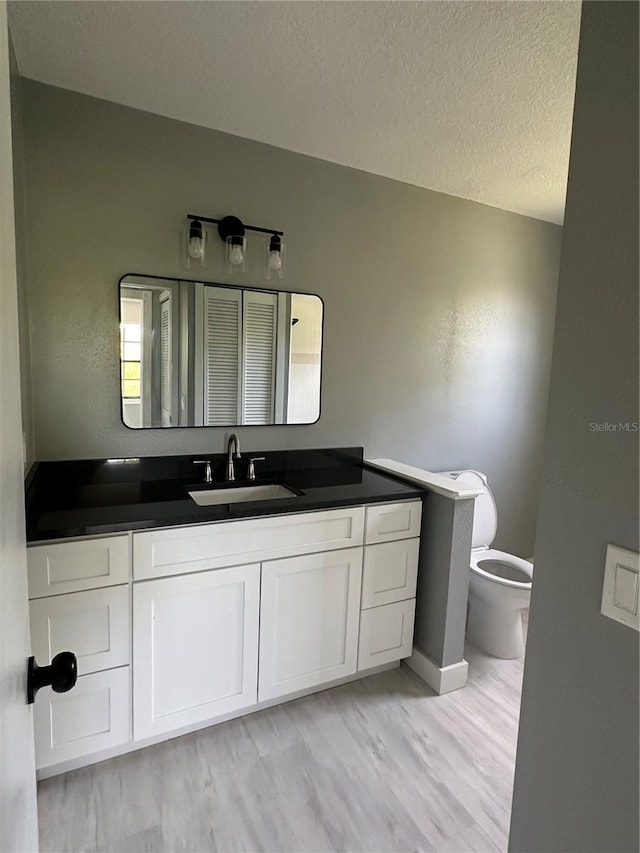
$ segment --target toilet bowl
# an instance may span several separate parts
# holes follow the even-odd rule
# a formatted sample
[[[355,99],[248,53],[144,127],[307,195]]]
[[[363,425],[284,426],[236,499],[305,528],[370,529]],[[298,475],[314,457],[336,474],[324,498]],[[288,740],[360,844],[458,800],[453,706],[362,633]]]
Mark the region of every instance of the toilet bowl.
[[[446,472],[448,476],[482,491],[475,499],[470,566],[469,606],[467,638],[480,648],[497,657],[505,659],[513,659],[523,656],[525,647],[524,638],[523,611],[529,607],[532,587],[533,565],[530,561],[490,547],[495,537],[497,529],[497,510],[494,498],[484,474],[473,470]]]

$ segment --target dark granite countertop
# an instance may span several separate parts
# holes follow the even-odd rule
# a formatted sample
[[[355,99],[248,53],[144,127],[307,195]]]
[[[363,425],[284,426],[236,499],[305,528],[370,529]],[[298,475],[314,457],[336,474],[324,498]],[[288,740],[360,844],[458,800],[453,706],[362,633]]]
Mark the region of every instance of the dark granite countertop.
[[[363,449],[358,447],[315,450],[244,452],[241,459],[236,461],[236,482],[224,484],[226,454],[215,454],[49,462],[38,462],[29,474],[26,493],[28,542],[228,520],[423,497],[425,490],[363,466]],[[188,490],[250,485],[244,478],[249,456],[266,456],[265,462],[256,462],[256,485],[263,483],[283,483],[302,493],[297,497],[200,507],[187,494]],[[202,481],[203,466],[193,466],[194,459],[211,459],[215,483],[209,488]]]

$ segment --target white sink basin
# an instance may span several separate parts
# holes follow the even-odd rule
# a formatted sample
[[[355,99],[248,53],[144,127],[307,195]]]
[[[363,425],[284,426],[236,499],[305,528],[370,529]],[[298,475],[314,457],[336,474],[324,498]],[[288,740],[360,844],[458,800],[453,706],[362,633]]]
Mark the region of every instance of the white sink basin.
[[[188,491],[189,496],[200,506],[221,505],[240,502],[260,501],[296,497],[297,493],[280,484],[259,485],[239,487]]]

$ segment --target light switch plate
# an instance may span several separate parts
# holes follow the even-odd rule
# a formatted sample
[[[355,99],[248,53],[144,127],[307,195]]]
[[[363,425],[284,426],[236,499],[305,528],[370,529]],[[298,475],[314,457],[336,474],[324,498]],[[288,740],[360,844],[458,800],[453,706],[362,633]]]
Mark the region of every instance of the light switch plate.
[[[640,632],[640,558],[637,553],[609,544],[607,549],[601,613]]]

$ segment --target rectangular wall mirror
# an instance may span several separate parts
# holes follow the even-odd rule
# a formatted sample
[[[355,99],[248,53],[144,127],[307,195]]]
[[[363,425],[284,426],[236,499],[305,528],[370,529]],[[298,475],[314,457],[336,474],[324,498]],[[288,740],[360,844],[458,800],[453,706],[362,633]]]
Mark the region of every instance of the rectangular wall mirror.
[[[119,282],[121,395],[123,424],[131,428],[153,428],[295,424],[311,424],[319,419],[320,409],[323,303],[316,295],[271,291],[192,281],[127,275]]]

